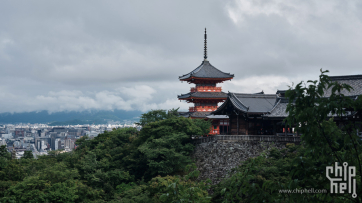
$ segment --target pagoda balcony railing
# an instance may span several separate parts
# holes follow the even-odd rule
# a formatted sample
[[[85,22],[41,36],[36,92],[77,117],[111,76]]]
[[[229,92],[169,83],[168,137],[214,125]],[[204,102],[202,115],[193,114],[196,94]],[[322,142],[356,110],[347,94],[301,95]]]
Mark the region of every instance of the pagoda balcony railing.
[[[191,92],[221,92],[222,88],[221,90],[221,87],[204,86],[198,86],[200,87],[192,87],[190,91]]]
[[[195,107],[189,107],[189,112],[211,112],[216,110],[217,108],[217,106],[197,106]]]

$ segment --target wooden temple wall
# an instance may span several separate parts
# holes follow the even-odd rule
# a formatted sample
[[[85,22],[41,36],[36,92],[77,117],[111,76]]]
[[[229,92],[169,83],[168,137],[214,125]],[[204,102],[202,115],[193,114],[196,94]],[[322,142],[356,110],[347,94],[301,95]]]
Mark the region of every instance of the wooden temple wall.
[[[247,135],[249,134],[248,129],[248,124],[243,117],[239,115],[239,117],[238,119],[236,115],[231,115],[230,118],[230,134],[233,135]],[[237,127],[239,127],[239,131],[238,133]],[[238,124],[239,121],[239,126]]]
[[[272,121],[268,121],[260,119],[251,119],[247,120],[241,115],[240,114],[238,119],[237,117],[238,116],[234,114],[229,116],[230,120],[230,135],[262,135],[260,134],[269,135],[274,135],[278,132],[277,129],[276,123],[282,121],[280,120]],[[282,132],[280,129],[278,131]],[[239,126],[239,130],[238,132],[238,128]]]

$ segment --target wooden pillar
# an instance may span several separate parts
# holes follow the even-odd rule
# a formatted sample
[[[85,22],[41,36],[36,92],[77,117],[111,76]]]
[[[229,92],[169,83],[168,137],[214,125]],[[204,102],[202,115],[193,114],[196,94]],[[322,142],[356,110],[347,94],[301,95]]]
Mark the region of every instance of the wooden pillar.
[[[229,135],[229,131],[230,121],[230,116],[228,120],[227,119],[227,124],[226,128],[227,132],[226,134]]]
[[[287,136],[287,123],[285,123],[285,136]]]
[[[273,135],[276,135],[276,121],[273,121]]]
[[[247,117],[246,126],[247,124],[246,129],[246,135],[250,135],[248,134],[249,128],[249,121]]]
[[[239,135],[239,115],[237,113],[237,135]]]

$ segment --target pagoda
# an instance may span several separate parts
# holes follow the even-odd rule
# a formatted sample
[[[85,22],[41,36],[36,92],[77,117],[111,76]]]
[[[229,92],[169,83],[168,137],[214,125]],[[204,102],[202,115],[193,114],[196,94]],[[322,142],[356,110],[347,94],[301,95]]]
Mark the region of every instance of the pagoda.
[[[227,94],[222,91],[221,87],[217,87],[217,84],[229,80],[233,79],[234,75],[229,73],[225,73],[212,66],[207,59],[207,38],[206,29],[205,27],[204,42],[204,59],[201,64],[201,65],[189,73],[181,76],[179,78],[180,81],[186,81],[195,84],[195,87],[192,87],[189,93],[179,95],[177,99],[186,101],[189,103],[194,103],[194,106],[189,108],[189,111],[187,112],[180,113],[180,115],[185,117],[189,117],[193,119],[212,119],[213,123],[213,128],[210,132],[210,134],[220,134],[220,127],[222,132],[226,132],[228,129],[228,117],[214,116],[209,114],[214,111],[218,108],[218,103],[223,102],[227,99]]]

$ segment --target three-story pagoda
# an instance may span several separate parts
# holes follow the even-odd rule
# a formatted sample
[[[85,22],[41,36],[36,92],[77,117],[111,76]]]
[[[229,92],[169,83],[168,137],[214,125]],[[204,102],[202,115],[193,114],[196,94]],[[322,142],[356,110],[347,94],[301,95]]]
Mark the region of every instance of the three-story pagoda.
[[[218,103],[223,102],[227,99],[227,94],[222,91],[221,87],[217,87],[217,84],[229,80],[233,79],[234,75],[229,73],[225,73],[212,66],[207,59],[207,38],[206,29],[205,27],[204,42],[204,59],[199,67],[198,67],[189,73],[181,76],[179,78],[180,81],[186,81],[195,84],[195,87],[192,87],[189,93],[179,95],[178,98],[180,100],[185,100],[189,103],[194,103],[194,106],[189,108],[189,112],[181,113],[182,116],[187,117],[202,119],[206,119],[213,118],[213,129],[209,134],[219,134],[220,126],[218,125],[228,124],[228,120],[226,116],[224,120],[220,120],[220,118],[214,118],[209,114],[218,108]]]

